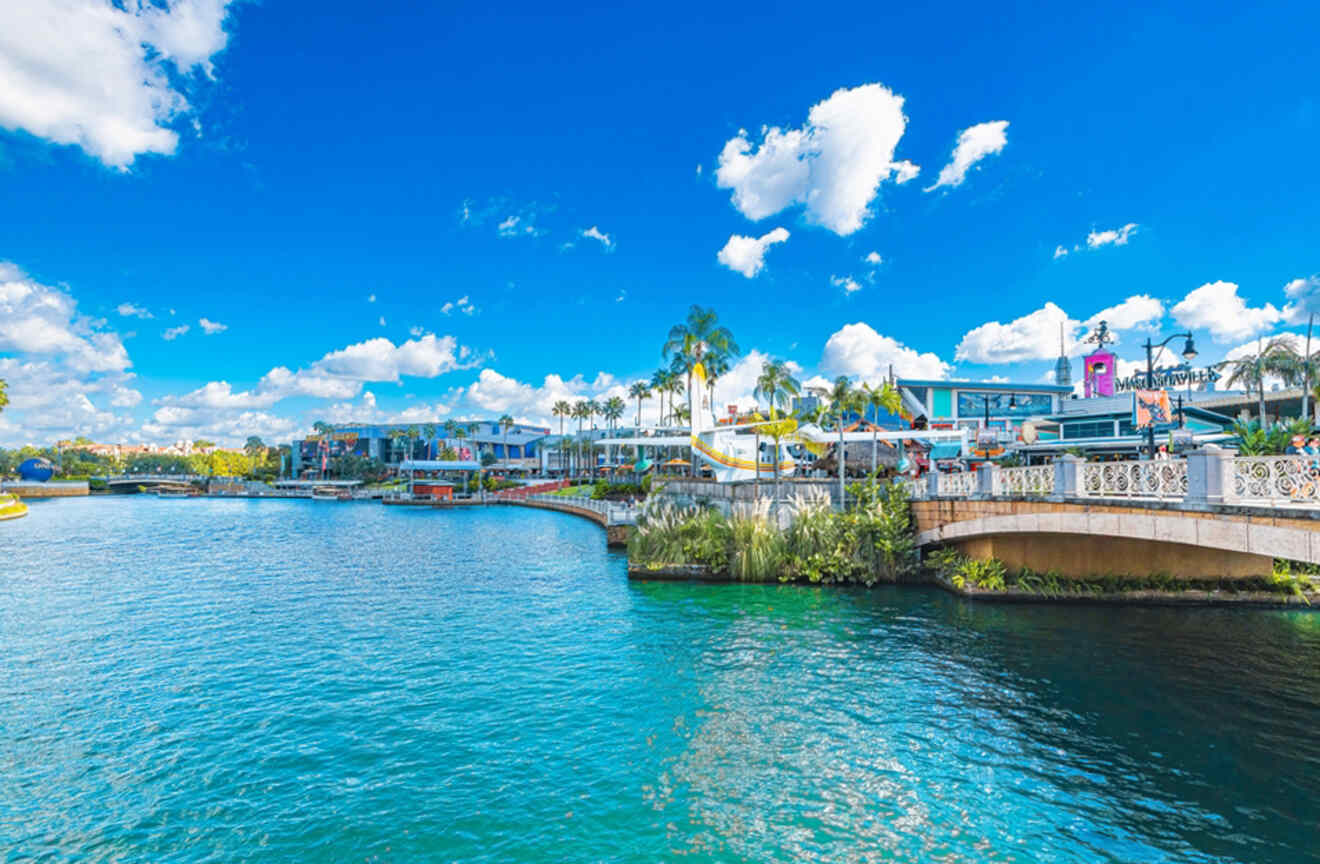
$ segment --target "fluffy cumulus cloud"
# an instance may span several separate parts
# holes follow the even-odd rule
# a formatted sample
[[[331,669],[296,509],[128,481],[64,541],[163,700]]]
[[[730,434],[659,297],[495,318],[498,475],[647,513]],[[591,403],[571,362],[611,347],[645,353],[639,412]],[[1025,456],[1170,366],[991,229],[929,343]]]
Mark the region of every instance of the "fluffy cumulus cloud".
[[[230,0],[172,0],[166,4],[131,0],[116,5],[102,0],[47,0],[28,2],[5,3],[0,42],[0,125],[60,144],[76,145],[108,166],[125,170],[142,154],[174,154],[179,136],[171,126],[191,110],[184,90],[213,75],[213,58],[225,48],[228,37],[224,27]]]
[[[1109,245],[1123,246],[1128,244],[1130,238],[1138,228],[1137,223],[1128,223],[1119,228],[1096,231],[1091,231],[1086,238],[1087,248],[1094,249]]]
[[[76,301],[66,290],[42,284],[28,276],[12,263],[0,260],[0,352],[55,358],[76,373],[124,371],[131,365],[128,354],[118,334],[104,329],[103,324],[78,313]]]
[[[1006,145],[1006,130],[1009,121],[993,121],[977,124],[962,131],[953,151],[951,161],[943,167],[935,183],[924,191],[930,191],[942,187],[955,187],[961,185],[970,169],[977,163],[986,157],[1001,152]]]
[[[865,256],[864,261],[871,266],[879,266],[883,260],[879,253],[875,251],[872,251]]]
[[[880,334],[866,323],[859,322],[845,325],[829,337],[824,348],[820,364],[821,369],[831,375],[855,376],[865,381],[877,382],[887,376],[891,365],[896,375],[914,378],[941,379],[949,375],[952,368],[932,352],[919,352],[904,345],[891,337]]]
[[[171,406],[165,406],[157,409],[141,427],[139,435],[146,440],[161,442],[205,439],[235,446],[253,434],[267,441],[287,440],[304,431],[307,425],[291,418],[260,411],[229,412]]]
[[[0,374],[7,383],[9,404],[0,418],[0,445],[47,443],[54,437],[107,434],[125,429],[133,418],[115,412],[141,402],[141,395],[132,385],[131,360],[118,334],[105,328],[105,323],[79,314],[76,301],[67,290],[39,283],[10,262],[0,262],[0,356]]]
[[[1054,359],[1057,355],[1061,326],[1070,346],[1074,341],[1074,335],[1079,325],[1078,321],[1072,319],[1056,304],[1047,301],[1043,307],[1029,314],[1006,323],[991,321],[974,328],[963,336],[955,352],[955,360],[988,364],[998,364],[1043,359]]]
[[[379,407],[374,393],[366,389],[358,401],[335,403],[317,412],[317,418],[335,424],[425,424],[449,415],[452,410],[452,403],[444,401],[411,404],[399,411],[388,411]],[[454,396],[458,391],[454,391],[449,395]]]
[[[787,241],[790,235],[784,227],[778,227],[758,238],[734,234],[717,254],[717,260],[724,266],[749,278],[753,278],[763,269],[765,255],[770,246]]]
[[[477,379],[466,389],[466,403],[476,411],[491,414],[509,413],[518,421],[558,428],[558,421],[552,413],[554,404],[562,400],[570,403],[585,399],[593,399],[599,402],[614,396],[622,398],[631,410],[624,415],[625,419],[635,417],[636,401],[628,397],[628,385],[607,373],[602,372],[590,381],[579,375],[566,379],[556,374],[546,375],[539,386],[518,380],[488,368],[482,370]],[[655,407],[652,403],[644,414],[644,419],[654,423]],[[566,428],[575,428],[575,421],[569,420]]]
[[[903,112],[903,97],[874,82],[850,89],[840,89],[810,109],[805,126],[783,130],[777,127],[764,128],[757,145],[744,130],[726,142],[719,156],[716,178],[718,187],[731,189],[733,205],[747,218],[758,221],[794,206],[804,206],[808,221],[845,236],[864,226],[881,182],[893,176],[900,183],[914,178],[919,170],[912,162],[895,162],[895,151],[906,127],[907,119]]]
[[[1110,328],[1117,331],[1130,330],[1139,330],[1152,331],[1157,329],[1165,314],[1165,309],[1162,302],[1148,295],[1135,295],[1128,298],[1121,303],[1098,312],[1084,322],[1087,328],[1095,326],[1101,321],[1105,321]]]
[[[1244,340],[1269,330],[1282,320],[1283,314],[1269,302],[1259,308],[1250,308],[1238,293],[1239,285],[1230,282],[1216,281],[1196,288],[1170,310],[1175,319],[1181,324],[1192,329],[1206,329],[1215,341],[1224,342]]]
[[[1291,324],[1300,324],[1307,323],[1311,315],[1320,311],[1320,275],[1313,275],[1309,277],[1294,279],[1285,285],[1284,290],[1287,301],[1282,313],[1285,321]]]

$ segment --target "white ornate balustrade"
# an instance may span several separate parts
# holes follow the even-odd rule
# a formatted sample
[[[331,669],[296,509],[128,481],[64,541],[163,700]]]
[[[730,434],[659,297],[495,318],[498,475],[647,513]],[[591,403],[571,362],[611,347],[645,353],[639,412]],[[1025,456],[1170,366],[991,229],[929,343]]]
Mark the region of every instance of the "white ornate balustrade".
[[[1043,496],[1054,492],[1055,470],[1053,465],[1040,465],[998,469],[994,475],[993,495],[1018,496]]]
[[[968,497],[977,491],[976,473],[972,472],[960,472],[958,473],[940,473],[938,481],[938,495],[943,496],[953,496]]]
[[[1232,491],[1235,503],[1301,504],[1320,505],[1320,463],[1315,458],[1291,456],[1236,457],[1232,464]]]
[[[1183,460],[1153,460],[1092,463],[1082,463],[1078,494],[1087,497],[1151,498],[1181,500],[1186,496],[1188,485],[1187,463]]]

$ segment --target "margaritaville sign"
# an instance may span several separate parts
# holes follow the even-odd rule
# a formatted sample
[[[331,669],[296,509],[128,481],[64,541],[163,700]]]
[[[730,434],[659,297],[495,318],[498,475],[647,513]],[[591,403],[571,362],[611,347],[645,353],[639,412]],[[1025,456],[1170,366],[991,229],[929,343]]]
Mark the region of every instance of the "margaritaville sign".
[[[1140,372],[1115,381],[1116,391],[1123,391],[1143,389],[1177,389],[1182,387],[1212,383],[1218,381],[1221,376],[1214,368],[1195,369],[1187,367],[1155,369],[1153,375],[1149,380],[1146,373]]]

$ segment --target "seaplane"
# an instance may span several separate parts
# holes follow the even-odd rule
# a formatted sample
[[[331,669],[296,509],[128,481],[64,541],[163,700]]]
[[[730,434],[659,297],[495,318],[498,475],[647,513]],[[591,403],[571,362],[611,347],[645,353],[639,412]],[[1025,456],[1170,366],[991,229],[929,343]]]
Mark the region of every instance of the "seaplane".
[[[799,467],[790,449],[796,444],[816,456],[821,456],[830,444],[880,441],[893,442],[914,440],[929,444],[938,441],[958,441],[963,454],[968,453],[968,430],[915,430],[827,432],[814,423],[800,423],[792,417],[773,416],[768,420],[729,424],[716,424],[711,407],[705,369],[698,363],[693,370],[693,392],[701,394],[697,408],[691,412],[691,429],[688,435],[660,435],[603,439],[597,443],[604,445],[638,447],[639,453],[646,448],[690,448],[693,464],[699,461],[710,468],[715,480],[722,483],[770,478],[776,474],[776,463],[780,477],[792,476]]]

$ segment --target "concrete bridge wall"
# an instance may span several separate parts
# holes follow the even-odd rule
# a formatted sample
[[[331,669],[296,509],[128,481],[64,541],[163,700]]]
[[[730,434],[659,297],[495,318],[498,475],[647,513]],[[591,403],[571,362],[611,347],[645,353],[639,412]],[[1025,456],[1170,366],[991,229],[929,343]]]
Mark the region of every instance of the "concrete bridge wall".
[[[1039,571],[1053,570],[1077,578],[1100,574],[1149,575],[1162,572],[1183,579],[1235,579],[1269,575],[1274,557],[1320,564],[1320,522],[1309,514],[1259,508],[1178,509],[1176,505],[1157,502],[1130,502],[1116,503],[953,499],[913,501],[911,505],[920,546],[951,544],[975,558],[997,557],[1011,568],[1027,567]]]

